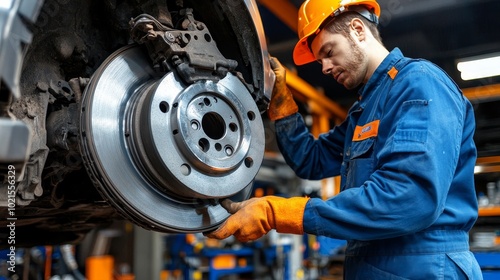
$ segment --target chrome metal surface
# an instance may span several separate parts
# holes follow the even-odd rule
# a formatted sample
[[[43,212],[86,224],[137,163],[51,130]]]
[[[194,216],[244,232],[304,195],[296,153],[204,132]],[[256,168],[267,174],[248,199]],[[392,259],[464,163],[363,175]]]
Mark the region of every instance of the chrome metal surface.
[[[24,24],[28,22],[35,22],[44,1],[12,0],[2,0],[0,4],[0,79],[12,93],[15,98],[20,98],[21,95],[19,83],[23,58],[24,46],[31,44],[32,36],[31,30]]]
[[[197,232],[211,230],[227,218],[228,214],[218,203],[219,199],[229,197],[233,200],[239,201],[248,198],[255,177],[263,159],[265,141],[263,125],[257,106],[245,86],[232,74],[217,82],[206,80],[189,85],[184,84],[171,72],[159,78],[152,68],[146,54],[137,46],[132,45],[122,48],[111,55],[95,73],[85,91],[82,105],[81,136],[84,159],[87,168],[99,187],[102,194],[124,215],[144,227],[167,232]]]

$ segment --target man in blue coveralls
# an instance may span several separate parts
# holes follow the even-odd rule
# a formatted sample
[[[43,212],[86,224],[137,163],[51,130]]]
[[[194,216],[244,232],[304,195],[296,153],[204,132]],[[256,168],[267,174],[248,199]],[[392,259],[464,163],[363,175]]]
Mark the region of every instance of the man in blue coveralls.
[[[299,40],[293,52],[294,62],[299,65],[315,61],[320,62],[324,74],[330,76],[348,89],[354,89],[361,85],[358,101],[353,104],[344,122],[315,140],[309,132],[286,85],[285,70],[275,58],[269,59],[277,78],[268,112],[270,119],[275,121],[278,145],[287,162],[299,177],[312,180],[341,175],[341,192],[327,201],[302,197],[284,198],[270,196],[255,198],[238,203],[226,200],[221,203],[232,214],[221,227],[207,236],[221,239],[233,235],[242,242],[257,239],[272,229],[285,233],[322,235],[347,240],[344,277],[350,279],[482,279],[481,271],[473,255],[469,250],[468,233],[477,218],[477,202],[475,193],[473,171],[476,159],[476,151],[473,139],[475,124],[472,106],[454,82],[439,68],[428,61],[406,58],[397,47],[389,52],[382,43],[377,28],[380,7],[375,0],[306,0],[299,10]]]

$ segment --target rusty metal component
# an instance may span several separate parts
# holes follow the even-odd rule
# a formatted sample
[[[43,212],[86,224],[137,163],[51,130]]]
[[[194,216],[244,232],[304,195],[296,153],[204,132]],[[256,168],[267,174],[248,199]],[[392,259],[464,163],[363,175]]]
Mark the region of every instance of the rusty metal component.
[[[47,157],[49,151],[46,145],[46,138],[45,119],[49,96],[48,92],[41,92],[36,96],[28,96],[24,95],[16,102],[12,104],[11,111],[16,112],[16,116],[28,126],[31,132],[30,149],[32,151],[27,161],[23,175],[19,178],[16,189],[17,195],[16,203],[19,205],[28,205],[32,200],[41,195],[43,191],[41,185],[42,178],[42,173]],[[1,197],[0,203],[4,201]],[[6,185],[1,186],[6,188]]]
[[[192,9],[186,9],[182,11],[184,19],[181,24],[182,30],[176,30],[164,25],[153,17],[149,15],[145,14],[139,16],[130,21],[132,39],[140,44],[145,44],[147,48],[155,66],[163,71],[167,71],[175,68],[185,82],[190,84],[203,79],[223,79],[229,71],[234,71],[238,64],[235,60],[227,59],[221,54],[207,27],[204,23],[195,20]]]

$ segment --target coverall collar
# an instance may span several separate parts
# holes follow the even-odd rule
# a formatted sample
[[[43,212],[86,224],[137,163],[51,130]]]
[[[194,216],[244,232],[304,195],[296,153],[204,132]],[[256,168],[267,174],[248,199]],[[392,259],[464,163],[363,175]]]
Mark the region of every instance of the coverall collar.
[[[396,47],[392,50],[377,68],[366,84],[361,87],[358,92],[359,100],[367,99],[368,96],[387,76],[388,71],[401,59],[404,57],[400,49]]]

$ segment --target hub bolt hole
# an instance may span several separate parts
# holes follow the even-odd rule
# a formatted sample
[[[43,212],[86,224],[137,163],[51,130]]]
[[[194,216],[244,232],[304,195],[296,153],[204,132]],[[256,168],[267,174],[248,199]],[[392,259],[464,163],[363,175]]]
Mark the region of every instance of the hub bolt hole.
[[[194,130],[198,130],[200,126],[199,122],[196,120],[192,120],[191,123],[191,128]]]
[[[222,149],[222,145],[219,143],[217,143],[215,144],[215,148],[217,151],[221,151]]]
[[[226,146],[225,148],[225,152],[227,156],[229,156],[233,155],[233,151],[234,153],[233,147],[229,146]]]
[[[190,166],[186,164],[182,164],[180,168],[181,173],[186,176],[190,175],[191,171],[191,167]]]
[[[230,123],[229,125],[229,129],[233,132],[236,132],[238,130],[238,126],[234,123]]]
[[[203,152],[207,152],[209,150],[210,146],[210,145],[209,141],[205,138],[201,138],[198,143],[198,144],[200,148]]]

